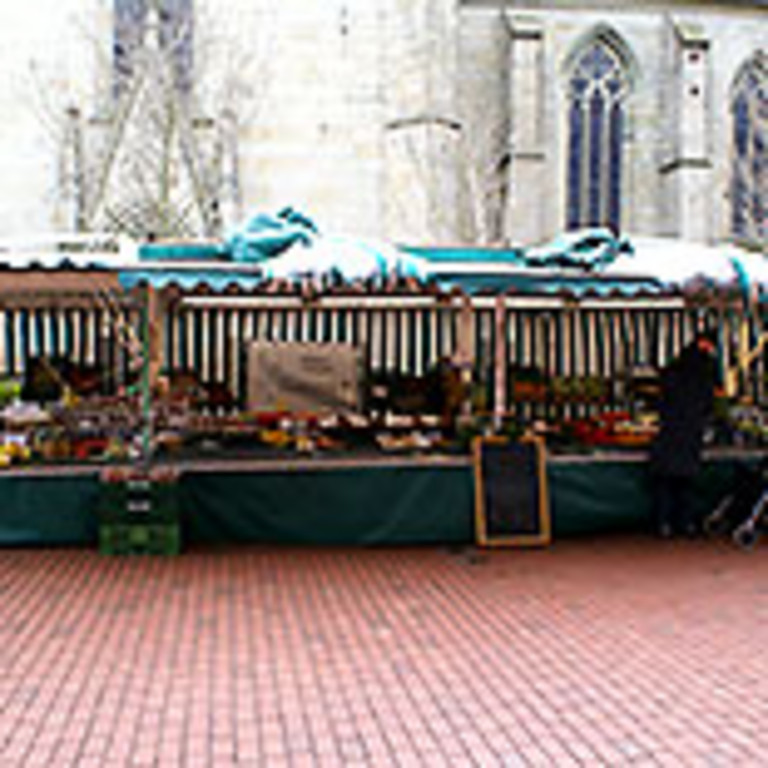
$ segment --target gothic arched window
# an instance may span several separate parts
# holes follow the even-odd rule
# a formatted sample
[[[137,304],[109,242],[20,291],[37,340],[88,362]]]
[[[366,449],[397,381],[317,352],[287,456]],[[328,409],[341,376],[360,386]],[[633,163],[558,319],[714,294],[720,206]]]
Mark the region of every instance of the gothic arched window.
[[[613,46],[600,37],[590,42],[578,55],[572,68],[568,85],[567,208],[567,225],[569,229],[585,226],[608,226],[618,233],[621,219],[622,165],[625,112],[624,100],[628,89],[628,80],[622,60]]]
[[[742,69],[735,82],[731,100],[732,130],[731,213],[732,234],[741,239],[764,241],[768,236],[768,63],[765,55],[759,55]]]
[[[159,37],[161,45],[173,56],[173,65],[178,86],[185,90],[191,86],[193,45],[193,23],[192,0],[114,0],[113,56],[115,75],[115,87],[118,94],[133,73],[135,52],[139,49],[143,42],[151,9],[155,8],[159,25]]]

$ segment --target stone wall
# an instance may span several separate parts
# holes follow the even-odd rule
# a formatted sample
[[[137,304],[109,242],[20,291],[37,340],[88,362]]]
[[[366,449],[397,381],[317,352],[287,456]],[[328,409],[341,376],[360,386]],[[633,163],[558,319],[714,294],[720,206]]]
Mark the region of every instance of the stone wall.
[[[717,239],[728,234],[729,89],[738,68],[768,40],[768,15],[753,3],[703,3],[507,2],[488,0],[247,0],[197,0],[196,61],[199,113],[216,118],[232,107],[237,120],[241,204],[230,220],[255,209],[271,210],[290,204],[306,211],[329,229],[417,243],[536,241],[557,233],[565,223],[565,85],[569,56],[597,29],[610,30],[625,48],[633,80],[627,132],[623,226],[627,231]],[[97,120],[109,93],[110,0],[26,0],[35,9],[34,22],[18,29],[13,4],[0,8],[0,106],[0,143],[4,172],[0,180],[0,234],[69,228],[72,224],[61,198],[59,151],[64,109],[77,104],[87,122]]]
[[[245,209],[273,209],[292,204],[333,229],[362,233],[379,233],[382,216],[383,153],[382,126],[385,119],[382,68],[382,41],[386,33],[384,13],[376,2],[329,0],[317,4],[298,0],[251,0],[234,19],[229,14],[230,0],[209,0],[219,38],[226,40],[225,56],[239,55],[243,63],[236,75],[248,91],[236,103],[240,128],[241,179]]]
[[[730,138],[729,91],[738,68],[768,40],[768,14],[755,9],[730,9],[723,6],[694,10],[691,3],[666,5],[648,3],[638,12],[637,4],[513,2],[502,15],[496,2],[466,2],[462,5],[459,98],[461,114],[474,136],[485,136],[489,120],[499,122],[506,103],[511,126],[512,166],[503,239],[523,243],[552,236],[565,224],[565,137],[566,82],[569,56],[597,30],[610,30],[628,54],[633,82],[627,130],[622,226],[629,232],[683,236],[698,240],[716,240],[728,236],[728,190]],[[486,74],[497,71],[505,49],[512,88]],[[544,140],[532,138],[533,124],[542,119]],[[500,151],[488,141],[481,155]]]

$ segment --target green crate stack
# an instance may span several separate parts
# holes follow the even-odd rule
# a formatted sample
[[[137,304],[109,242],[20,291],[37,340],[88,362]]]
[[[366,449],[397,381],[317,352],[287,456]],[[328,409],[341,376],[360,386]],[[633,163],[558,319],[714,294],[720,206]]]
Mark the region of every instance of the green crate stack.
[[[99,528],[99,549],[102,554],[109,555],[179,555],[181,548],[180,526],[175,524],[102,523]]]
[[[100,489],[101,493],[98,513],[99,521],[99,550],[106,554],[179,554],[181,540],[178,495],[178,486],[177,482],[159,481],[142,477],[128,477],[118,480],[102,481]]]
[[[177,522],[179,518],[178,495],[177,482],[158,482],[143,478],[117,481],[102,482],[101,486],[100,521],[110,523],[138,522],[155,524]]]

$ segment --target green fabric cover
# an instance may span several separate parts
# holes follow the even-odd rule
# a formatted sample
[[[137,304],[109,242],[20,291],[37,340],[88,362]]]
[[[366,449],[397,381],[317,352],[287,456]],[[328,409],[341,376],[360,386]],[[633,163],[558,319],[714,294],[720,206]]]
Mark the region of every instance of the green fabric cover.
[[[189,513],[184,517],[189,541],[223,542],[240,541],[286,542],[304,544],[409,544],[467,542],[473,535],[471,512],[473,502],[471,476],[467,468],[369,467],[363,469],[323,470],[312,472],[280,471],[253,474],[237,473],[188,475],[182,482],[182,509]]]
[[[474,500],[472,468],[468,465],[439,468],[424,466],[365,466],[358,468],[303,470],[278,469],[249,473],[189,473],[182,475],[180,497],[185,543],[265,542],[300,544],[448,544],[474,541]],[[650,520],[650,481],[645,463],[614,461],[568,463],[552,461],[548,467],[554,537],[646,529]],[[85,475],[46,477],[0,476],[0,544],[15,546],[97,544],[96,508],[99,489],[97,471]],[[706,513],[730,489],[735,461],[726,459],[709,462],[696,485],[699,513]]]
[[[96,507],[98,499],[98,480],[96,476],[75,475],[71,476],[39,477],[0,476],[0,544],[24,546],[35,545],[64,545],[88,543],[95,543],[97,535]]]
[[[554,536],[648,529],[651,523],[651,480],[647,464],[643,462],[616,461],[562,463],[552,462],[548,465],[551,510]],[[722,497],[730,490],[736,463],[731,459],[718,459],[707,462],[695,485],[696,510],[701,517],[714,508]]]

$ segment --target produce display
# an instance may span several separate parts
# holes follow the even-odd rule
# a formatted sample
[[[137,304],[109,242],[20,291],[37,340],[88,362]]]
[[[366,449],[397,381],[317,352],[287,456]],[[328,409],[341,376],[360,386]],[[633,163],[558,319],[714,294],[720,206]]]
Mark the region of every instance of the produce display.
[[[768,446],[768,412],[755,405],[741,404],[730,407],[728,414],[724,420],[725,427],[730,433],[729,438],[732,443],[740,447],[751,447]]]
[[[643,448],[649,446],[658,429],[656,414],[648,413],[634,417],[627,411],[620,410],[603,412],[592,418],[578,419],[564,422],[558,432],[565,445],[579,444],[590,447]]]
[[[363,384],[363,404],[358,412],[301,413],[284,410],[247,410],[220,384],[199,382],[192,372],[172,372],[160,377],[151,395],[150,428],[152,455],[157,459],[337,455],[466,453],[476,434],[518,434],[526,430],[545,436],[550,450],[559,452],[622,449],[646,450],[656,433],[658,382],[650,370],[626,382],[609,382],[593,377],[548,377],[532,368],[513,371],[507,412],[500,417],[485,410],[473,387],[449,361],[443,361],[421,377],[381,374],[369,375]],[[51,361],[41,360],[30,367],[26,381],[0,381],[1,468],[20,464],[109,463],[132,462],[142,455],[142,437],[146,431],[141,396],[135,381],[104,392],[96,372],[69,365],[62,369]],[[751,447],[768,445],[768,414],[758,406],[719,399],[711,437],[716,444]]]
[[[176,371],[159,377],[151,397],[150,426],[152,456],[162,459],[233,456],[302,455],[339,452],[376,453],[456,451],[462,443],[456,439],[455,420],[463,400],[453,371],[441,364],[422,378],[374,375],[366,383],[366,406],[358,412],[332,413],[291,412],[283,409],[257,410],[238,409],[233,396],[221,384],[199,381],[191,371]],[[98,377],[85,376],[73,366],[62,367],[57,361],[39,360],[29,367],[25,381],[7,381],[0,390],[10,393],[0,414],[3,436],[0,445],[0,467],[31,463],[127,462],[140,458],[145,427],[140,390],[135,380],[104,395]]]
[[[592,376],[547,376],[536,369],[530,368],[521,368],[513,371],[511,377],[512,400],[519,401],[545,402],[549,401],[558,403],[579,402],[591,402],[598,403],[608,400],[610,387],[608,382],[600,377]]]

